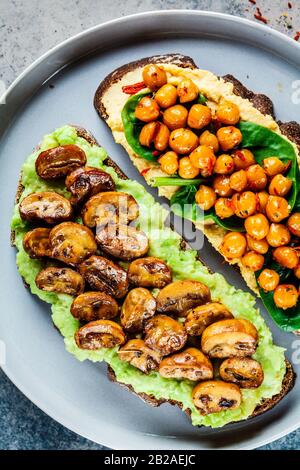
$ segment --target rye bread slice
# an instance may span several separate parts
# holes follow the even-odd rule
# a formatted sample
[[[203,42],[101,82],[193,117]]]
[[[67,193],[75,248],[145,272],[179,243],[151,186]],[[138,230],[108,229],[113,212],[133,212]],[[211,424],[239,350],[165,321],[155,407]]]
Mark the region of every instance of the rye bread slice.
[[[293,387],[296,379],[296,375],[291,364],[286,359],[286,373],[282,385],[281,392],[270,399],[266,399],[255,409],[253,413],[248,419],[262,414],[273,408],[276,404],[284,398]],[[135,392],[132,386],[117,381],[114,371],[110,366],[107,366],[107,375],[110,381],[117,383],[124,388],[136,395],[146,403],[152,406],[157,407],[164,403],[168,403],[175,406],[176,405],[182,409],[182,404],[174,400],[157,399],[153,396],[145,393],[139,393]],[[93,135],[88,131],[82,127],[74,125],[72,127],[76,128],[78,136],[83,138],[92,145],[99,145]],[[124,172],[119,167],[110,157],[107,157],[104,162],[108,166],[112,167],[120,178],[124,179],[128,179]],[[18,203],[23,190],[22,182],[20,177],[15,199],[15,202]],[[182,249],[189,249],[187,242],[182,238],[181,245]],[[13,231],[11,233],[11,244],[14,246],[15,235]],[[190,416],[189,410],[185,410],[186,414]],[[25,285],[28,289],[28,285],[24,282]],[[199,261],[203,262],[198,256]],[[208,270],[212,273],[211,269]]]

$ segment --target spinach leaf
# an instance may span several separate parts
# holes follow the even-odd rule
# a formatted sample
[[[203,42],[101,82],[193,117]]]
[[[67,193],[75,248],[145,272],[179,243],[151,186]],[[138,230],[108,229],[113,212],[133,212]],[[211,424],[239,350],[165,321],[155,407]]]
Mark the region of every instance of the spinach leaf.
[[[203,94],[199,93],[199,95],[196,101],[197,104],[201,104],[205,105],[207,101],[207,99]]]
[[[203,214],[199,207],[195,201],[195,195],[198,189],[196,185],[192,184],[184,186],[175,192],[172,196],[170,201],[171,209],[176,215],[183,217],[190,220],[195,221],[201,217],[203,221]]]

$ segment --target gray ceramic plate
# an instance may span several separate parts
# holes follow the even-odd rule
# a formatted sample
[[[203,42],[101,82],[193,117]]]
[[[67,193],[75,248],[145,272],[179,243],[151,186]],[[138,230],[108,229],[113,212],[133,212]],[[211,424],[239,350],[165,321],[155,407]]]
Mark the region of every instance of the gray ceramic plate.
[[[9,223],[21,164],[44,134],[66,123],[75,123],[90,129],[128,176],[143,182],[129,161],[125,152],[113,142],[110,132],[97,116],[92,104],[94,92],[102,78],[121,64],[150,55],[175,52],[191,55],[201,68],[207,68],[219,75],[233,73],[252,89],[265,93],[274,100],[278,117],[283,120],[298,119],[299,108],[291,102],[292,82],[299,78],[300,48],[295,42],[278,33],[258,24],[226,15],[192,11],[160,11],[131,16],[97,26],[63,43],[43,56],[21,75],[8,91],[5,105],[0,106],[1,163],[0,180],[1,219],[0,246],[1,301],[0,338],[6,344],[6,363],[3,369],[21,391],[50,416],[77,433],[106,446],[122,449],[154,449],[253,448],[275,440],[300,426],[300,397],[297,388],[278,406],[265,415],[252,421],[231,425],[222,430],[200,429],[192,427],[188,419],[179,409],[166,405],[154,410],[135,397],[107,380],[104,365],[79,362],[65,351],[62,339],[52,325],[48,306],[39,301],[24,288],[15,266],[15,251],[9,245]],[[238,274],[223,266],[218,255],[206,246],[200,255],[215,269],[224,273],[234,285],[245,288]],[[294,336],[280,332],[265,314],[277,343],[286,347],[291,358]]]

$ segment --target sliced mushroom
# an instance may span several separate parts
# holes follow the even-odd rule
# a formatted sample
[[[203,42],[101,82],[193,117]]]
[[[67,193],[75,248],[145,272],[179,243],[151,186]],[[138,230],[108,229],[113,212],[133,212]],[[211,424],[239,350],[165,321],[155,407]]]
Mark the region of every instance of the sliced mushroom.
[[[98,320],[96,321],[90,322],[85,325],[78,330],[75,334],[75,340],[78,347],[82,349],[93,350],[104,348],[112,348],[124,344],[126,340],[126,336],[121,326],[115,322],[110,320]]]
[[[66,222],[58,225],[51,230],[49,238],[52,257],[57,259],[67,264],[76,265],[82,262],[86,258],[93,254],[97,251],[97,245],[92,231],[88,228],[80,224],[72,222]]]
[[[50,228],[36,228],[26,233],[23,239],[23,244],[24,250],[28,253],[31,258],[36,258],[47,257],[51,256],[51,253],[49,239],[49,234],[51,230]]]
[[[159,373],[165,378],[188,379],[193,381],[204,380],[208,380],[213,378],[213,367],[210,361],[199,349],[193,348],[188,348],[183,351],[168,357],[162,360],[159,367]]]
[[[49,224],[54,224],[69,220],[72,218],[73,212],[70,201],[56,192],[46,192],[32,193],[22,200],[19,206],[19,211],[22,219],[29,221],[45,222]]]
[[[163,356],[173,353],[181,349],[185,344],[187,340],[187,334],[182,324],[170,317],[165,315],[156,315],[146,322],[145,329],[146,336],[145,337],[145,341],[146,345],[158,352]]]
[[[117,298],[121,298],[125,296],[128,290],[128,281],[127,272],[119,266],[106,258],[95,255],[87,259],[79,265],[79,270],[92,289],[104,292]]]
[[[226,410],[232,410],[237,408],[241,405],[242,396],[239,387],[236,385],[221,381],[217,381],[211,380],[212,381],[203,382],[196,385],[192,392],[192,396],[194,404],[199,411],[201,415],[207,415],[213,413],[217,413]]]
[[[99,226],[98,225],[104,226],[108,224],[126,224],[136,219],[139,214],[139,207],[134,197],[123,192],[108,191],[97,194],[91,197],[85,204],[82,211],[83,223],[89,227]]]
[[[125,225],[107,225],[107,226],[97,231],[96,238],[98,244],[102,250],[112,256],[125,261],[140,257],[146,254],[149,248],[149,242],[145,233],[133,227]]]
[[[210,291],[208,287],[201,282],[190,280],[180,280],[169,284],[160,291],[157,297],[157,311],[161,313],[168,313],[180,316],[186,316],[188,310],[190,309],[208,302],[211,300]]]
[[[217,302],[212,302],[197,307],[189,311],[186,318],[185,324],[185,328],[188,334],[192,336],[201,336],[206,327],[215,322],[226,319],[230,319],[234,318],[230,311],[222,304]]]
[[[109,295],[103,292],[85,292],[75,298],[71,306],[70,310],[73,316],[78,319],[82,321],[88,322],[97,320],[102,319],[110,319],[116,317],[118,314],[119,308],[117,303],[115,299]]]
[[[165,262],[158,258],[152,257],[147,257],[134,260],[129,266],[128,271],[129,282],[135,285],[145,287],[158,288],[162,288],[168,284],[172,281],[172,274],[170,269]]]
[[[152,295],[147,289],[143,288],[136,288],[129,291],[121,309],[120,321],[125,330],[132,332],[138,332],[143,330],[144,323],[155,314],[156,304],[155,298]]]
[[[262,383],[264,378],[264,374],[261,365],[255,360],[251,358],[247,357],[240,358],[236,357],[227,359],[221,364],[220,371],[220,375],[223,380],[227,382],[232,382],[237,384],[241,388],[251,389],[259,387]]]
[[[35,166],[37,174],[42,178],[47,180],[51,179],[60,178],[65,176],[72,171],[85,164],[86,162],[86,156],[84,151],[78,146],[72,144],[70,145],[64,145],[46,150],[40,153],[36,159]]]
[[[129,362],[133,366],[141,370],[143,373],[148,374],[149,372],[158,370],[159,363],[161,359],[160,354],[147,346],[143,340],[139,339],[132,339],[123,346],[118,350],[118,354],[119,358],[123,361]]]
[[[78,204],[100,192],[109,191],[114,191],[115,187],[115,183],[110,175],[104,171],[98,168],[85,166],[87,167],[81,167],[73,171],[66,177],[65,184],[68,190],[71,192],[72,196],[71,200],[73,204]]]
[[[201,344],[203,352],[214,358],[240,357],[251,356],[255,351],[257,346],[258,334],[254,325],[247,320],[243,319],[231,319],[227,320],[223,320],[212,324],[205,329],[202,335]]]
[[[49,292],[52,292],[68,294],[74,296],[78,295],[82,293],[84,289],[84,280],[81,275],[77,272],[69,268],[55,267],[47,267],[38,273],[35,280],[37,287],[42,290]]]

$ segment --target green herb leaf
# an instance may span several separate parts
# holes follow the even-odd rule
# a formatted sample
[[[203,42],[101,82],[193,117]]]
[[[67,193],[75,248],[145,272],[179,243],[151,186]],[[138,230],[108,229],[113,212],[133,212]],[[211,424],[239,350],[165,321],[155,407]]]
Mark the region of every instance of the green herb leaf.
[[[205,182],[205,180],[203,179],[185,179],[175,176],[173,177],[158,177],[154,178],[151,182],[152,187],[171,186],[188,186],[192,185],[194,186]]]
[[[198,104],[202,104],[205,105],[207,101],[207,99],[203,94],[199,93],[199,95],[196,101]]]

